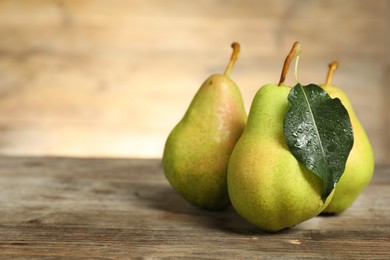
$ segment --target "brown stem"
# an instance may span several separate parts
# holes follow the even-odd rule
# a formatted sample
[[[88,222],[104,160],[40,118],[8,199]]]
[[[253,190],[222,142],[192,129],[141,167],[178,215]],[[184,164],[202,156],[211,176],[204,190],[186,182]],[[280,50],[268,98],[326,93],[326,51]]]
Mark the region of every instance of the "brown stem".
[[[237,42],[233,42],[231,45],[232,49],[233,47],[233,52],[231,56],[230,60],[226,69],[225,70],[224,75],[228,77],[229,77],[232,69],[237,59],[240,52],[240,44]]]
[[[325,84],[326,85],[330,85],[331,83],[334,72],[339,66],[338,62],[336,61],[334,61],[329,64],[329,68],[326,79]]]
[[[295,58],[300,55],[301,51],[301,45],[299,42],[295,42],[285,60],[282,71],[279,83],[278,85],[280,86],[284,86],[285,79],[288,72],[291,61]]]

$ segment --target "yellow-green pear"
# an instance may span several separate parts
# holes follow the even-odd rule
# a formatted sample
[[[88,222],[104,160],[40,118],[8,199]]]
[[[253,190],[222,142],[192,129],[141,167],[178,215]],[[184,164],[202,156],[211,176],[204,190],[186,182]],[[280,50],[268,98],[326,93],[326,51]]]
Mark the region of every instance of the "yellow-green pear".
[[[291,59],[299,55],[300,51],[300,44],[296,42],[285,61],[281,78],[279,84],[268,84],[261,87],[255,95],[249,112],[247,124],[243,133],[236,145],[230,158],[227,178],[229,195],[233,206],[240,215],[263,230],[273,232],[294,226],[317,215],[322,212],[329,202],[333,194],[329,195],[324,204],[321,198],[323,187],[323,182],[319,177],[311,172],[295,158],[288,148],[285,138],[283,128],[285,115],[289,107],[288,96],[291,88],[283,85]]]
[[[238,43],[232,43],[233,53],[224,74],[215,74],[211,76],[203,83],[193,99],[187,111],[182,119],[171,132],[166,142],[162,162],[165,175],[172,187],[190,203],[208,209],[219,210],[230,204],[227,189],[226,177],[229,158],[234,146],[244,130],[247,118],[240,90],[230,77],[230,73],[239,53],[240,47]]]
[[[331,80],[334,72],[338,66],[338,62],[332,62],[329,67],[326,83],[320,86],[333,98],[339,98],[347,110],[349,114],[354,134],[354,143],[347,160],[345,170],[336,186],[333,198],[330,203],[323,212],[326,213],[339,213],[350,207],[357,198],[359,194],[363,191],[370,181],[373,175],[374,169],[374,157],[370,142],[364,129],[357,117],[347,96],[341,89],[335,86],[331,85]]]

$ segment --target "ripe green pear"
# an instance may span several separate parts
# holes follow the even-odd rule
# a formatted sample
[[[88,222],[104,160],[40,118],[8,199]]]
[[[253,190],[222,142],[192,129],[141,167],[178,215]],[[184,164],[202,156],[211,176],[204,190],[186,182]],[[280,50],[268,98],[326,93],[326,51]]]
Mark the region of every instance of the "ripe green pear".
[[[283,129],[284,118],[289,106],[287,98],[291,88],[274,84],[269,84],[262,87],[257,93],[252,103],[248,117],[248,121],[245,130],[235,147],[230,159],[228,171],[228,191],[233,206],[240,215],[263,230],[273,232],[278,231],[296,225],[321,213],[330,201],[332,193],[324,204],[321,198],[323,183],[319,177],[309,171],[305,166],[298,162],[289,149],[285,140]]]
[[[284,134],[284,118],[289,107],[288,96],[291,89],[283,84],[291,59],[299,55],[300,49],[299,43],[295,43],[284,64],[282,75],[279,84],[267,84],[260,88],[254,98],[249,112],[247,124],[243,133],[232,152],[229,163],[227,179],[229,195],[233,206],[240,215],[263,230],[273,232],[294,226],[321,213],[331,200],[333,193],[323,203],[321,196],[323,189],[323,182],[319,177],[311,172],[302,164],[298,162],[287,146]]]
[[[238,54],[239,45],[235,42],[232,46],[234,50],[231,60],[224,74],[215,74],[209,77],[202,85],[196,94],[183,118],[171,132],[166,142],[162,162],[165,174],[172,187],[190,203],[205,208],[214,210],[223,208],[230,204],[227,189],[227,168],[230,155],[245,126],[247,117],[239,87],[229,78],[230,71]]]
[[[328,206],[323,212],[328,213],[339,213],[350,207],[357,198],[359,194],[363,191],[370,181],[373,175],[374,169],[374,158],[372,149],[366,133],[363,127],[358,119],[346,94],[338,87],[331,85],[329,78],[326,83],[320,86],[333,98],[339,98],[347,110],[349,114],[354,134],[354,144],[347,160],[345,170],[336,186],[333,198]],[[334,70],[338,67],[337,63],[330,64],[330,70],[334,65],[333,70],[329,76],[331,77]]]

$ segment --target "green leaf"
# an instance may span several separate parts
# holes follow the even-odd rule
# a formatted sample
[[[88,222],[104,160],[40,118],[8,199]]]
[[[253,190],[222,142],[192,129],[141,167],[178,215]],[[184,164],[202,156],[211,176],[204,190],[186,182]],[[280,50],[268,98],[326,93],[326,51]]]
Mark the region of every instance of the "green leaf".
[[[336,185],[341,176],[344,171],[346,162],[354,141],[353,132],[349,116],[347,111],[338,98],[333,99],[319,86],[312,84],[304,86],[298,83],[289,93],[288,99],[290,106],[285,116],[284,123],[284,133],[288,147],[297,160],[303,164],[312,172],[320,177],[323,182],[322,200],[325,201]]]

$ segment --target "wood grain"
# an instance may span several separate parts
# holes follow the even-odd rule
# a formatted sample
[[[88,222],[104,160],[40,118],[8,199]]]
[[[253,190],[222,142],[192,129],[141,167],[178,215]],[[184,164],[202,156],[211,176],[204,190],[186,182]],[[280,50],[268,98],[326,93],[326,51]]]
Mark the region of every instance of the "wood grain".
[[[160,157],[166,137],[175,124],[179,121],[199,86],[210,74],[223,71],[230,53],[230,43],[237,40],[242,44],[242,53],[231,76],[241,88],[248,111],[253,97],[261,85],[278,80],[283,60],[294,41],[299,40],[303,46],[299,76],[302,83],[323,83],[328,63],[336,58],[341,64],[334,78],[334,84],[340,86],[347,93],[373,144],[376,162],[380,164],[390,164],[390,153],[385,140],[390,138],[387,126],[389,110],[385,99],[389,83],[387,79],[389,63],[389,32],[390,2],[385,0],[305,1],[270,0],[266,1],[243,0],[239,1],[182,1],[176,0],[138,1],[40,0],[24,1],[0,0],[0,153],[10,155],[38,155],[152,157]],[[291,75],[287,79],[287,84],[295,84]]]
[[[133,159],[82,159],[38,157],[0,157],[0,259],[86,259],[173,258],[242,259],[246,258],[275,259],[390,259],[390,229],[390,167],[377,167],[372,181],[351,208],[344,213],[337,216],[319,216],[288,230],[274,234],[263,233],[240,217],[232,208],[219,212],[210,212],[193,207],[183,200],[168,184],[163,174],[159,160]]]

